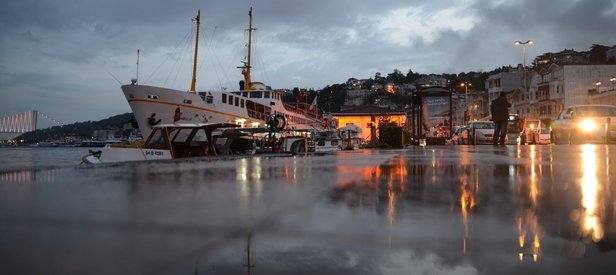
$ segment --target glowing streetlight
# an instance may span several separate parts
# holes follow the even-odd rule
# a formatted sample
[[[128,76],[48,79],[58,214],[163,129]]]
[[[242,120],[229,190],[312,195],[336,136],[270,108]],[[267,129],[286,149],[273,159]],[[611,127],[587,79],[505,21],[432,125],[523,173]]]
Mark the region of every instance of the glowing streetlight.
[[[470,121],[470,115],[468,97],[468,87],[473,85],[469,82],[464,82],[459,85],[465,88],[465,105],[466,103],[465,119],[466,121]],[[468,115],[468,120],[467,117],[467,113]]]
[[[524,85],[526,92],[528,92],[526,76],[526,66],[525,61],[526,49],[526,45],[530,45],[534,44],[534,41],[532,40],[527,40],[526,42],[522,42],[518,40],[513,43],[516,45],[521,45],[522,47],[522,55],[523,63],[524,81]]]
[[[612,85],[612,90],[614,90],[616,79],[616,77],[612,77],[611,79],[610,77],[610,81]]]

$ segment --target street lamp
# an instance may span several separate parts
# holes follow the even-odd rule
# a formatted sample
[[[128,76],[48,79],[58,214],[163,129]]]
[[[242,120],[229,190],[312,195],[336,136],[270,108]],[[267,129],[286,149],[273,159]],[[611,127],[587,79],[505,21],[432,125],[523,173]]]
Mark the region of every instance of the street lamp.
[[[473,83],[465,82],[464,82],[460,84],[460,85],[465,88],[465,96],[466,110],[464,115],[465,121],[470,121],[470,115],[468,99],[468,87],[473,85],[471,84]],[[468,120],[467,117],[467,113],[468,115]]]
[[[522,42],[518,40],[513,43],[516,45],[521,45],[522,47],[522,54],[523,64],[524,82],[524,87],[527,93],[528,93],[527,81],[526,76],[526,68],[525,61],[526,49],[526,45],[530,45],[534,44],[534,41],[532,40],[527,40],[526,42]]]
[[[611,79],[610,77],[610,81],[612,85],[612,90],[614,90],[616,79],[616,77],[612,77]]]

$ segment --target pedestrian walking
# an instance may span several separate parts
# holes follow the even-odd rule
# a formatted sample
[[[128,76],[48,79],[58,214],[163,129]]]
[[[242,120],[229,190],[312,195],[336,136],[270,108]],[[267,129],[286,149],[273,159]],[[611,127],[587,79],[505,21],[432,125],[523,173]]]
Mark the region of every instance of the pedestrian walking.
[[[493,145],[499,144],[504,145],[507,132],[507,126],[509,117],[509,113],[508,109],[512,105],[507,101],[506,92],[501,92],[498,98],[497,98],[491,102],[491,110],[492,120],[495,124],[493,139]]]

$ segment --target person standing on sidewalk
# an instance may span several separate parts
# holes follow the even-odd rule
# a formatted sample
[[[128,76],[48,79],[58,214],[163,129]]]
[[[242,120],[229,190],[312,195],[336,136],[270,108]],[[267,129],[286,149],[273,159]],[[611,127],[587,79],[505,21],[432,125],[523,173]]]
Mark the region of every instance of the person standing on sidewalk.
[[[504,145],[507,132],[507,126],[509,117],[509,113],[508,109],[512,105],[507,101],[506,92],[501,92],[498,98],[497,98],[491,102],[491,110],[492,120],[495,124],[493,139],[493,144],[495,145],[499,144]]]

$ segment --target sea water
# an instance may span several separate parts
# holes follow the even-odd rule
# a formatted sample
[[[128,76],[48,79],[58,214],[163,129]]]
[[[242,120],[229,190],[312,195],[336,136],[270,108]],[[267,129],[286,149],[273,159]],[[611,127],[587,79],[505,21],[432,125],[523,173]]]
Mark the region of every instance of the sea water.
[[[76,166],[80,164],[82,156],[86,155],[90,148],[74,147],[6,147],[4,148],[0,148],[0,171],[34,170],[47,169]]]

